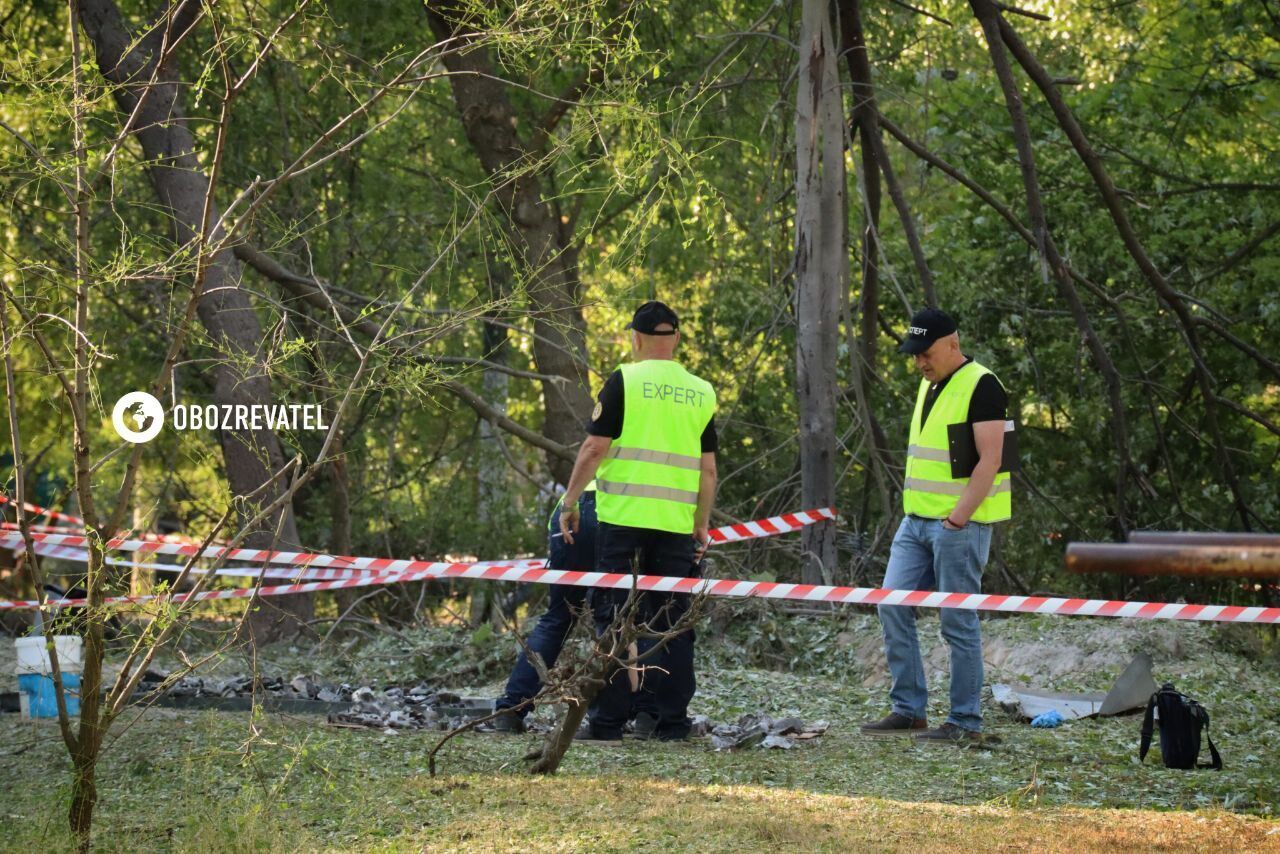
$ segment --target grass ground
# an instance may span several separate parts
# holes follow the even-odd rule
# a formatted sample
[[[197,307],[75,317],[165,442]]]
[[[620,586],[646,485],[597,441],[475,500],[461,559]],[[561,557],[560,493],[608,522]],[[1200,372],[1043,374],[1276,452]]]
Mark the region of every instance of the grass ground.
[[[1137,648],[1155,654],[1157,674],[1204,701],[1214,715],[1213,734],[1228,764],[1224,772],[1178,772],[1136,762],[1138,718],[1076,721],[1055,730],[1034,730],[991,708],[987,730],[1002,739],[992,750],[968,751],[859,738],[856,723],[884,712],[882,673],[874,654],[874,622],[860,617],[843,624],[779,620],[759,612],[704,645],[697,709],[721,721],[755,710],[832,720],[830,734],[788,750],[715,753],[702,743],[575,747],[554,779],[529,778],[520,759],[536,736],[467,735],[442,750],[437,778],[427,775],[426,754],[440,734],[339,730],[317,718],[150,710],[125,727],[104,760],[95,845],[102,850],[389,850],[514,848],[536,850],[726,850],[765,846],[783,849],[934,850],[964,845],[986,849],[1105,850],[1134,848],[1280,850],[1280,677],[1252,638],[1207,627],[1136,624],[1121,631],[1099,621],[1029,620],[988,623],[989,683],[1000,679],[1065,689],[1104,687]],[[7,850],[58,850],[69,845],[63,831],[69,766],[54,727],[0,715],[0,839]],[[408,682],[466,661],[503,661],[506,643],[436,631],[367,645],[345,657],[283,647],[267,655],[269,673],[371,673]],[[477,694],[493,693],[499,671],[487,669],[468,687]],[[922,625],[927,661],[937,664],[936,623]],[[795,654],[787,672],[745,666]]]

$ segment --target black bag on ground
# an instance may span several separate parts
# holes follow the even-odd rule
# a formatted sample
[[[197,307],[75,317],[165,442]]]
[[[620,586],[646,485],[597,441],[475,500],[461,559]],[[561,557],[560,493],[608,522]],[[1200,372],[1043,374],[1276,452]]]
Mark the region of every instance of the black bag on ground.
[[[1159,725],[1159,741],[1164,767],[1181,769],[1204,768],[1220,770],[1223,762],[1207,731],[1210,723],[1209,714],[1198,702],[1177,691],[1171,683],[1164,683],[1160,690],[1153,694],[1148,703],[1141,731],[1140,761],[1144,760],[1149,750],[1153,734],[1153,714]],[[1202,729],[1213,760],[1207,764],[1197,764],[1200,751]]]

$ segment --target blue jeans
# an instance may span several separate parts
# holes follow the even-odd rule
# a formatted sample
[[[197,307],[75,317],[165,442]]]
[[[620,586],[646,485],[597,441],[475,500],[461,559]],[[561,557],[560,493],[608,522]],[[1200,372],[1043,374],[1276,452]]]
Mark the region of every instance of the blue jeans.
[[[959,531],[945,529],[940,520],[906,516],[894,537],[884,582],[885,588],[970,593],[981,592],[981,576],[989,556],[992,531],[990,525],[971,522]],[[983,681],[983,661],[979,618],[975,611],[947,608],[940,609],[941,633],[950,648],[950,713],[946,721],[969,730],[980,731],[982,722],[980,701]],[[917,637],[915,613],[913,607],[880,605],[878,611],[882,626],[887,660],[892,679],[890,695],[893,711],[916,719],[925,718],[928,700],[926,679]]]
[[[569,585],[550,585],[547,609],[525,641],[525,646],[540,656],[547,668],[553,667],[574,624],[577,613],[584,609],[588,588]],[[560,509],[552,514],[549,525],[549,551],[548,568],[581,571],[594,571],[596,556],[596,539],[597,527],[594,492],[583,493],[579,502],[580,527],[572,545],[565,543],[559,527]],[[504,695],[495,702],[498,709],[513,708],[536,696],[543,686],[523,647],[506,686]],[[522,718],[531,709],[526,705],[517,712]]]

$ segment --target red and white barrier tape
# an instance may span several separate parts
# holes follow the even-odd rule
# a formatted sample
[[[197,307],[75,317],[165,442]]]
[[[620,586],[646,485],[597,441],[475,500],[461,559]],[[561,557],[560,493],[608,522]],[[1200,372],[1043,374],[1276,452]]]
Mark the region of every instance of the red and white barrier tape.
[[[545,569],[542,560],[453,563],[210,547],[201,552],[196,546],[138,540],[111,540],[106,546],[112,550],[239,560],[260,564],[252,569],[224,568],[218,574],[286,575],[306,577],[303,583],[262,587],[255,592],[263,597],[407,582],[432,578],[454,578],[628,589],[712,595],[718,597],[776,599],[1046,614],[1280,624],[1280,608],[1035,597],[784,584],[723,579],[698,579]],[[783,533],[836,516],[834,509],[826,508],[723,527],[712,532],[712,542],[722,543]],[[184,594],[107,598],[105,605],[133,604],[162,599],[170,603],[247,598],[255,594],[252,588]],[[83,556],[89,540],[82,536],[51,534],[32,535],[42,548],[65,548]],[[38,601],[0,601],[0,610],[39,608]],[[22,537],[13,531],[0,533],[0,547],[20,547]],[[64,599],[46,603],[54,608],[86,605],[84,599]],[[330,574],[341,578],[320,580]]]
[[[211,546],[201,552],[197,546],[184,543],[159,542],[142,539],[117,538],[106,542],[107,550],[190,556],[197,555],[204,558],[234,560],[256,564],[280,564],[305,567],[311,570],[319,568],[386,573],[412,571],[435,564],[426,561],[346,556]],[[834,508],[822,508],[714,529],[710,533],[712,543],[723,543],[787,533],[821,521],[835,519],[837,514]],[[66,534],[32,534],[33,542],[69,547],[82,550],[89,548],[89,538],[82,535]],[[20,533],[0,530],[0,548],[18,548],[23,545]]]
[[[286,578],[294,581],[309,580],[333,580],[357,577],[364,577],[367,573],[356,571],[320,569],[311,570],[305,567],[292,567],[268,565],[251,567],[225,566],[212,570],[194,566],[189,573],[196,575],[214,574],[231,577],[257,577]],[[35,543],[35,551],[40,556],[88,564],[89,552],[65,546]],[[131,561],[107,557],[106,561],[110,566],[176,573],[183,571],[183,564]]]
[[[452,564],[445,562],[413,561],[421,567],[412,571],[385,574],[381,573],[367,573],[343,580],[306,582],[288,585],[266,586],[259,589],[245,588],[188,593],[108,597],[102,603],[107,606],[117,606],[163,600],[170,604],[179,604],[189,601],[202,601],[251,598],[255,593],[262,596],[285,595],[355,587],[391,584],[431,578],[458,577],[457,570],[466,569],[503,571],[511,569],[521,572],[540,569],[544,561],[532,560]],[[0,611],[40,608],[40,603],[34,600],[0,601]],[[88,604],[86,599],[48,599],[46,607],[82,607]]]
[[[434,578],[454,578],[625,589],[636,588],[647,591],[696,594],[705,593],[713,597],[774,599],[939,608],[1062,615],[1273,624],[1280,623],[1280,608],[1076,599],[821,586],[721,579],[698,579],[545,569],[536,561],[472,563],[433,563],[414,570],[372,574],[359,578],[264,587],[256,592],[263,597],[397,583]],[[163,599],[170,603],[247,598],[255,594],[252,588],[186,594],[107,598],[104,605],[134,604]],[[29,609],[39,607],[35,601],[0,602],[0,610]],[[49,607],[84,606],[84,599],[50,600]]]
[[[74,533],[82,529],[77,526],[63,525],[55,525],[29,524],[30,531],[34,533]],[[0,522],[0,530],[9,531],[20,531],[20,526],[14,522]]]
[[[65,523],[56,525],[30,524],[28,529],[34,533],[59,533],[72,534],[84,529],[84,522],[80,517],[59,513],[27,502],[24,506],[31,514],[48,516],[54,519],[66,519]],[[147,532],[140,532],[132,536],[151,541],[177,543],[197,544],[201,541],[178,534],[162,534]],[[0,531],[20,531],[20,525],[16,522],[0,521]],[[0,494],[0,503],[16,504],[17,503]]]
[[[821,508],[816,510],[804,511],[716,528],[709,532],[712,544],[738,541],[787,533],[824,520],[834,520],[837,514],[834,508]]]
[[[541,569],[545,563],[540,560],[485,562],[470,564],[342,556],[215,547],[200,552],[197,547],[179,543],[118,539],[107,542],[108,550],[247,561],[258,564],[252,567],[224,566],[212,571],[220,576],[291,578],[296,584],[262,588],[261,595],[312,592],[333,587],[315,587],[317,583],[361,582],[393,583],[438,576],[442,570],[463,567],[479,568],[519,566],[529,569]],[[825,520],[837,518],[835,508],[821,508],[722,527],[709,532],[712,543],[732,542],[786,533]],[[81,534],[31,534],[38,555],[87,563],[89,539]],[[183,567],[175,564],[141,563],[109,558],[110,565],[179,572]],[[196,595],[196,600],[244,598],[253,594],[252,588],[226,591],[210,591]],[[0,530],[0,547],[16,549],[24,548],[20,533]],[[0,611],[40,607],[35,600],[0,601]],[[157,597],[111,597],[105,604],[119,605],[149,601]],[[62,599],[49,602],[53,607],[72,607],[85,604],[83,600]],[[172,601],[184,602],[190,594],[178,594]],[[191,573],[202,575],[211,570],[192,568]]]
[[[39,516],[46,516],[51,520],[65,520],[68,524],[80,526],[84,524],[83,518],[73,515],[51,510],[25,501],[22,506],[27,512]],[[4,495],[0,495],[0,504],[6,504],[17,505],[17,501]]]

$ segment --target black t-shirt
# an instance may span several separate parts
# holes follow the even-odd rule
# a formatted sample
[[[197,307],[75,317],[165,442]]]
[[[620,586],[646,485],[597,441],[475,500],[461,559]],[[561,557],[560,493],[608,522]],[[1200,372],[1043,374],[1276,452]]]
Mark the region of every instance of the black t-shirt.
[[[978,380],[971,398],[967,421],[971,424],[989,421],[1003,421],[1007,419],[1008,396],[996,377],[988,372]],[[937,398],[955,373],[932,385],[926,393],[921,414],[921,424],[924,424]],[[966,359],[962,366],[970,363],[973,359]]]
[[[615,370],[607,379],[598,396],[598,403],[591,422],[587,425],[587,432],[591,435],[618,439],[622,431],[625,402],[623,374],[620,370]],[[713,416],[707,425],[701,437],[701,453],[711,453],[718,450],[718,439]]]

